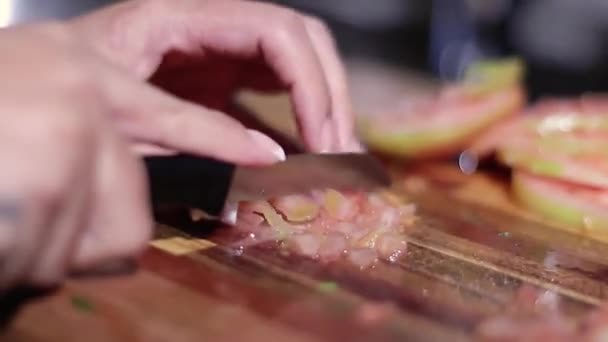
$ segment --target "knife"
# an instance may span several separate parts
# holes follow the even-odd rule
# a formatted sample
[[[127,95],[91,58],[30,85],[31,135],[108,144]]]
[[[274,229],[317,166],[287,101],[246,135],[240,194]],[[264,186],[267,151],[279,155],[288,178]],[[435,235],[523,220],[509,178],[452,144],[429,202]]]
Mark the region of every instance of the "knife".
[[[348,153],[344,154],[290,154],[285,161],[262,167],[252,167],[240,166],[212,159],[185,155],[148,157],[144,159],[149,181],[152,204],[177,204],[199,209],[211,216],[219,217],[226,202],[248,201],[306,192],[314,189],[333,188],[339,190],[368,191],[378,188],[390,186],[391,180],[383,165],[371,155],[360,153]]]

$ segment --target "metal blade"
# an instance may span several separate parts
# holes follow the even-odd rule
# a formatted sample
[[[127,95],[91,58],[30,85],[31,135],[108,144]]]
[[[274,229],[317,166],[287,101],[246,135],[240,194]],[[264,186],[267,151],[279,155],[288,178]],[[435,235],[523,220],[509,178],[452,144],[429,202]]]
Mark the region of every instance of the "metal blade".
[[[390,186],[391,180],[383,165],[376,159],[368,154],[354,153],[346,154],[298,154],[288,156],[287,160],[268,167],[259,168],[245,167],[240,167],[236,170],[228,196],[227,201],[232,202],[247,200],[267,199],[272,197],[306,192],[315,189],[333,188],[339,190],[365,191]]]

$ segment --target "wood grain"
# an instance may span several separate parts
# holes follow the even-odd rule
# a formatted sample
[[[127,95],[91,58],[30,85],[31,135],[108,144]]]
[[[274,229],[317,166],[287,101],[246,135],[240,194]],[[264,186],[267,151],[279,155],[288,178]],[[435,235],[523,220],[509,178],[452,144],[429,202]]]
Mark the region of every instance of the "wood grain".
[[[345,262],[326,264],[293,255],[284,255],[272,246],[260,246],[242,251],[227,247],[230,237],[229,230],[206,231],[200,226],[203,237],[195,235],[196,225],[185,230],[160,224],[150,249],[140,259],[138,272],[131,275],[98,279],[72,280],[56,293],[27,304],[8,328],[5,337],[15,341],[95,340],[168,340],[175,341],[206,340],[221,341],[281,339],[287,341],[339,341],[466,340],[479,322],[506,309],[523,284],[556,294],[563,313],[577,319],[607,298],[608,259],[603,252],[606,246],[602,243],[531,221],[507,211],[486,208],[457,198],[452,192],[429,187],[425,192],[407,193],[397,187],[395,191],[416,201],[423,217],[408,233],[408,251],[397,263],[379,263],[374,268],[361,270]],[[73,303],[75,295],[85,298],[95,309],[87,312]],[[365,318],[373,310],[379,311],[381,318]]]

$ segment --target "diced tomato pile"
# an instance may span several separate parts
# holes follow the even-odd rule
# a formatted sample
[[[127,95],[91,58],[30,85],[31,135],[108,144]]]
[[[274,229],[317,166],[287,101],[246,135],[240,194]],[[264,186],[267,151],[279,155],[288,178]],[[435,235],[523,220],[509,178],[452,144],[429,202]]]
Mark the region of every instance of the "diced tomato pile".
[[[239,204],[236,227],[246,233],[247,237],[239,242],[243,247],[268,241],[277,241],[289,251],[327,262],[344,258],[361,267],[373,265],[378,259],[394,262],[406,249],[405,231],[415,222],[415,206],[388,192],[358,193],[345,193],[330,189],[320,191],[314,191],[310,194],[298,194],[272,199],[268,201],[244,202]]]

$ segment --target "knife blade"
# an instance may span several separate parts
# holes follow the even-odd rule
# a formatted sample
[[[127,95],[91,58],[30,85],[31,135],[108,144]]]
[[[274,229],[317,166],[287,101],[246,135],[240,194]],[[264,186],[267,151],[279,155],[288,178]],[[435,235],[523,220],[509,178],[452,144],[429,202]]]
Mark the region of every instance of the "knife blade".
[[[262,167],[252,167],[240,166],[212,159],[185,155],[150,157],[144,159],[149,180],[151,199],[154,204],[181,204],[202,210],[211,216],[219,216],[226,202],[248,201],[306,192],[314,189],[333,188],[339,190],[368,191],[382,187],[390,186],[391,180],[383,166],[378,160],[369,154],[353,153],[344,154],[290,154],[285,161]]]
[[[380,162],[368,154],[353,153],[345,154],[296,154],[288,156],[286,161],[277,163],[267,167],[240,167],[236,169],[231,187],[227,196],[227,201],[234,202],[248,200],[266,199],[273,197],[301,193],[316,189],[333,188],[339,190],[366,191],[381,187],[389,186],[391,182],[390,178]]]

